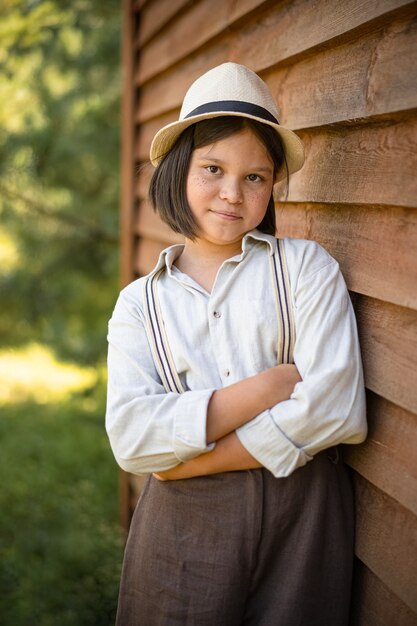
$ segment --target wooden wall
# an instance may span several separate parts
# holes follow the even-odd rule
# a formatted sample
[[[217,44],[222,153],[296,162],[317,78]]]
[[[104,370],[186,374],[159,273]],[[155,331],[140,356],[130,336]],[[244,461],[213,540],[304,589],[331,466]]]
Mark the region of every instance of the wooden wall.
[[[351,294],[359,325],[368,398],[369,437],[363,445],[346,448],[346,457],[354,472],[357,508],[356,564],[352,623],[356,626],[410,626],[417,623],[417,453],[417,209],[417,3],[394,0],[302,0],[273,2],[254,0],[147,0],[142,1],[124,0],[123,64],[125,75],[123,123],[122,264],[123,284],[151,270],[161,249],[180,239],[158,220],[146,201],[149,168],[136,175],[137,166],[147,161],[151,138],[162,125],[177,119],[183,95],[195,77],[227,59],[249,65],[267,81],[278,102],[282,123],[297,131],[306,146],[306,164],[292,179],[287,200],[283,186],[276,189],[278,234],[317,240],[339,261]],[[123,520],[126,525],[140,489],[140,480],[124,476],[121,482]]]

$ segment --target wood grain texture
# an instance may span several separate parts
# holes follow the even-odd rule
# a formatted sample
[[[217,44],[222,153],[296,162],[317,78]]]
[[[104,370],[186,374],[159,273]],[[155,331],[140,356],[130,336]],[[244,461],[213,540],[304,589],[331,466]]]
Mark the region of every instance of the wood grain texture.
[[[137,13],[142,10],[145,6],[151,2],[153,0],[133,0],[133,10],[136,14]]]
[[[133,268],[136,274],[142,276],[148,274],[156,266],[160,252],[166,247],[166,243],[146,238],[144,238],[137,241],[134,253]]]
[[[415,383],[415,373],[417,369],[417,311],[367,297],[354,294],[353,301],[357,319],[364,369],[366,387],[375,393],[406,410],[417,413],[417,387]]]
[[[279,3],[248,0],[241,2],[227,0],[217,3],[215,12],[211,0],[201,0],[193,3],[174,20],[166,19],[161,10],[168,3],[164,1],[150,4],[143,17],[145,30],[149,30],[148,22],[156,23],[156,16],[160,16],[161,26],[166,26],[147,46],[142,38],[141,56],[136,77],[137,85],[142,84],[195,52],[204,53],[200,48],[220,36],[227,43],[231,60],[238,60],[252,67],[255,58],[257,63],[256,71],[261,71],[273,65],[332,41],[359,27],[363,31],[363,25],[411,3],[397,0],[376,1],[348,0],[342,4],[337,0],[327,0],[296,2],[289,1]],[[166,12],[174,17],[178,5],[184,6],[180,0],[174,0],[173,6],[166,7]],[[157,32],[153,26],[152,33]]]
[[[193,2],[189,0],[152,0],[141,11],[141,24],[135,45],[143,50],[145,57],[140,64],[139,75],[144,80],[160,71],[168,68],[176,60],[183,58],[190,51],[195,51],[200,43],[196,25],[203,29],[203,41],[218,34],[232,25],[236,27],[239,20],[243,17],[247,17],[251,11],[256,10],[257,14],[269,5],[274,4],[269,0],[239,0],[239,2],[229,0],[216,4],[216,11],[212,2],[205,0],[198,2]],[[176,41],[177,46],[167,47],[164,41],[172,40]],[[183,9],[187,8],[189,4],[189,11],[181,16],[176,15]],[[159,38],[153,41],[149,46],[145,44],[158,33]],[[183,36],[177,36],[180,32]]]
[[[341,45],[327,49],[287,67],[269,72],[264,75],[278,104],[281,123],[295,130],[389,114],[417,107],[417,62],[417,16],[413,15],[395,21],[378,30]]]
[[[131,477],[131,481],[132,497],[138,499],[139,496],[143,488],[145,482],[148,476],[144,476],[130,475]]]
[[[417,598],[415,582],[417,578],[417,561],[415,557],[417,548],[417,530],[415,516],[391,498],[373,486],[357,474],[355,480],[357,524],[356,522],[356,554],[363,563],[376,574],[379,579],[413,611],[417,613]]]
[[[189,0],[154,0],[148,3],[140,10],[140,22],[134,44],[137,49],[142,48],[154,35],[162,30],[175,16],[178,12],[189,4]]]
[[[122,62],[124,68],[122,102],[122,126],[121,130],[122,142],[121,167],[121,280],[123,286],[132,280],[131,254],[132,250],[131,228],[135,204],[134,197],[134,131],[133,108],[134,94],[132,89],[134,66],[133,39],[134,33],[133,0],[124,0],[123,7],[123,31],[125,35],[122,42]]]
[[[344,446],[343,454],[345,461],[367,480],[394,499],[417,516],[417,456],[415,452],[417,448],[417,415],[404,410],[371,392],[367,392],[367,415],[369,431],[366,441],[362,445]]]
[[[355,564],[354,573],[354,581],[352,599],[351,619],[350,626],[417,626],[417,615],[403,602],[361,562],[358,559]]]
[[[176,121],[179,117],[180,110],[179,109],[169,112],[156,118],[152,119],[145,123],[137,125],[137,130],[135,144],[135,159],[140,163],[145,163],[149,161],[149,155],[151,143],[154,136],[161,128],[170,123]]]
[[[290,0],[262,15],[251,24],[241,26],[239,32],[234,36],[231,51],[233,58],[251,66],[256,62],[256,71],[263,72],[273,66],[284,65],[288,68],[301,58],[306,58],[324,49],[335,48],[341,44],[358,40],[370,33],[377,31],[396,20],[398,16],[407,16],[414,11],[411,2],[351,0],[344,3],[333,0],[294,2]]]
[[[415,206],[417,194],[417,178],[415,174],[417,166],[417,118],[411,117],[401,122],[343,128],[338,127],[300,133],[306,152],[306,160],[302,169],[291,177],[288,200],[294,202],[345,203],[358,204],[376,204],[398,206]],[[285,181],[276,185],[276,196],[278,200],[284,200],[286,196],[286,185]]]
[[[417,210],[399,207],[370,205],[277,203],[277,235],[314,240],[323,245],[328,252],[338,260],[349,290],[403,306],[417,309]]]
[[[120,469],[118,471],[118,485],[119,507],[119,523],[124,532],[125,538],[127,537],[131,519],[130,501],[131,477],[129,474]]]
[[[235,0],[223,0],[215,5],[217,10],[213,11],[213,3],[207,0],[193,3],[186,12],[183,12],[180,18],[171,22],[168,28],[164,29],[158,37],[141,49],[140,60],[136,77],[136,81],[139,86],[153,76],[161,72],[200,47],[205,43],[227,28],[229,24],[229,14]]]
[[[159,128],[178,118],[180,104],[189,85],[203,72],[228,59],[249,65],[267,81],[280,107],[280,122],[298,131],[306,146],[306,164],[291,180],[288,201],[284,202],[285,190],[282,185],[276,188],[279,234],[317,240],[339,261],[354,303],[358,321],[367,389],[369,436],[361,446],[344,446],[344,455],[355,474],[357,513],[357,560],[355,572],[351,626],[417,626],[416,563],[417,464],[416,457],[417,384],[417,260],[417,115],[417,3],[398,0],[280,0],[227,0],[215,4],[210,0],[132,0],[133,10],[139,11],[139,31],[128,33],[136,55],[128,61],[131,105],[124,133],[130,132],[124,167],[124,261],[133,275],[151,272],[163,247],[182,239],[159,220],[145,199],[151,169],[142,172],[135,183],[132,179],[135,163],[147,161],[151,140]],[[144,480],[129,476],[129,490],[123,483],[124,497],[134,509]]]
[[[180,234],[176,233],[166,224],[165,224],[153,210],[149,203],[142,201],[134,227],[134,232],[140,237],[154,240],[162,243],[167,246],[177,243],[184,243],[184,237]]]
[[[253,21],[240,27],[235,34],[230,28],[201,54],[189,56],[171,68],[172,54],[164,54],[169,72],[157,75],[142,86],[140,107],[136,119],[141,122],[180,107],[186,89],[200,74],[219,63],[229,60],[245,64],[263,75],[277,99],[281,112],[281,122],[298,129],[405,109],[415,105],[415,92],[413,78],[416,72],[413,58],[416,48],[414,11],[409,4],[406,16],[402,15],[394,22],[395,14],[386,14],[387,24],[381,24],[378,30],[363,31],[346,42],[339,43],[333,38],[326,40],[321,30],[317,43],[321,44],[316,51],[310,50],[307,57],[299,55],[290,66],[287,57],[296,52],[290,47],[296,45],[299,53],[306,43],[305,35],[293,37],[280,18],[280,11],[275,8],[264,18],[254,14]],[[317,18],[318,13],[312,3],[290,3],[290,7],[284,5],[288,19],[296,8],[305,20],[309,13],[303,5],[308,5]],[[143,71],[149,72],[151,61],[144,61],[145,50],[141,50],[141,64]],[[165,33],[161,41],[167,48],[176,49],[176,43],[170,44],[169,35]],[[325,21],[336,24],[326,2]],[[382,3],[355,3],[373,7],[380,15]],[[260,53],[252,50],[260,46],[265,46],[265,61]],[[306,22],[307,33],[317,35]],[[162,56],[153,54],[155,64]],[[334,0],[339,9],[343,3]],[[136,74],[136,84],[142,84]]]
[[[228,59],[228,42],[222,40],[217,43],[215,47],[207,49],[203,56],[197,55],[186,58],[182,64],[173,67],[168,73],[160,75],[140,87],[140,96],[136,113],[136,123],[141,124],[148,120],[166,113],[174,109],[179,109],[187,89],[198,77],[211,68],[222,63]],[[137,80],[135,85],[140,86]]]

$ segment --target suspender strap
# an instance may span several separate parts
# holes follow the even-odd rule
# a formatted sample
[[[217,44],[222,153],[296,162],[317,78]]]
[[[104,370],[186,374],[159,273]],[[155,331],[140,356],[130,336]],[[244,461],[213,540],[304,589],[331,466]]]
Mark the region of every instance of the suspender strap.
[[[176,369],[166,334],[165,327],[160,307],[157,289],[157,282],[161,274],[165,268],[161,268],[158,272],[150,275],[145,282],[144,289],[144,307],[146,327],[149,340],[155,364],[166,392],[182,393],[185,392]]]
[[[277,245],[276,250],[272,256],[270,256],[270,261],[277,313],[278,329],[278,336],[277,359],[278,363],[293,363],[293,354],[295,339],[295,321],[294,321],[289,278],[283,241],[277,238]]]
[[[155,364],[166,392],[183,393],[184,389],[178,375],[168,341],[159,301],[157,283],[161,275],[165,270],[165,266],[158,271],[150,275],[144,283],[144,310],[147,333]],[[277,359],[278,363],[293,363],[293,353],[295,338],[295,327],[288,271],[284,249],[283,241],[278,239],[276,249],[273,254],[269,256],[271,275],[276,305],[278,326],[278,336]]]

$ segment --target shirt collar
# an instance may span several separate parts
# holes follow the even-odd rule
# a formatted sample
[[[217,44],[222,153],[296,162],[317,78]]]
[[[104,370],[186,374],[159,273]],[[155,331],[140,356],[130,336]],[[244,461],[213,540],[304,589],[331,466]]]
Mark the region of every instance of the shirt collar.
[[[277,243],[276,244],[276,239],[273,235],[269,235],[262,232],[256,229],[250,231],[243,237],[242,244],[242,252],[244,257],[250,249],[254,246],[257,241],[262,241],[268,243],[270,255],[275,252]]]
[[[165,249],[160,253],[158,261],[155,267],[151,273],[153,274],[159,271],[164,267],[171,269],[174,262],[180,255],[184,247],[184,244],[175,244]]]
[[[241,260],[246,256],[249,251],[258,241],[262,241],[268,243],[270,254],[273,254],[276,248],[276,239],[274,236],[266,234],[256,229],[255,229],[245,234],[242,240],[242,254],[235,260]],[[185,244],[175,244],[161,251],[157,264],[151,274],[153,274],[165,267],[171,272],[175,260],[180,256]]]

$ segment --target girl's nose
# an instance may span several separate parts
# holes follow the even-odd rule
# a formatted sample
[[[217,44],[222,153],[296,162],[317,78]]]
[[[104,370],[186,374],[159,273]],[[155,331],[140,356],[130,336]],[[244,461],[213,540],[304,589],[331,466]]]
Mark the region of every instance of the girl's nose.
[[[243,199],[242,192],[238,181],[229,179],[229,180],[224,179],[219,195],[221,199],[231,204],[240,204]]]

